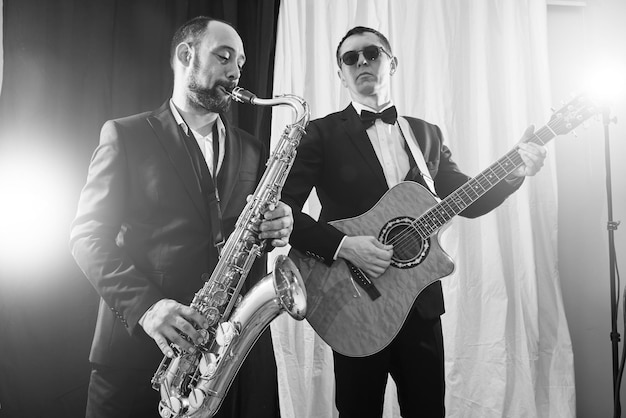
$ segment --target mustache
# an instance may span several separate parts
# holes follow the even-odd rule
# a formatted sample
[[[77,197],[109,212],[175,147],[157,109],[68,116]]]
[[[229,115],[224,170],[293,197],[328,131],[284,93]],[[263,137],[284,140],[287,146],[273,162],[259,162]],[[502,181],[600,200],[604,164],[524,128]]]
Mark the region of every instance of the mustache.
[[[236,87],[238,83],[233,81],[224,81],[220,80],[215,83],[214,87],[221,86],[228,92],[230,93]]]

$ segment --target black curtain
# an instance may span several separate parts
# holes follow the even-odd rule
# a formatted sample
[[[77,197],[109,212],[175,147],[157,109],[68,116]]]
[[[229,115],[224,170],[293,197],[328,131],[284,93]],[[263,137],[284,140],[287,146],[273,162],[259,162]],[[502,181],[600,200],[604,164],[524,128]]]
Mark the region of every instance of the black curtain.
[[[63,214],[47,221],[64,225],[67,232],[57,238],[60,255],[53,265],[42,266],[33,274],[6,270],[0,264],[0,417],[69,417],[83,417],[89,373],[88,355],[97,311],[98,296],[71,259],[67,243],[69,230],[90,157],[98,142],[100,128],[106,120],[156,108],[171,96],[172,74],[169,65],[169,46],[174,30],[187,20],[198,15],[207,15],[231,22],[243,38],[247,59],[240,85],[262,97],[271,97],[274,50],[279,0],[4,0],[3,22],[4,64],[2,93],[0,97],[0,158],[11,150],[25,146],[50,158],[61,155],[69,162],[72,195]],[[235,124],[269,143],[271,110],[267,108],[240,104],[232,107],[230,118]],[[39,263],[37,256],[28,262]]]

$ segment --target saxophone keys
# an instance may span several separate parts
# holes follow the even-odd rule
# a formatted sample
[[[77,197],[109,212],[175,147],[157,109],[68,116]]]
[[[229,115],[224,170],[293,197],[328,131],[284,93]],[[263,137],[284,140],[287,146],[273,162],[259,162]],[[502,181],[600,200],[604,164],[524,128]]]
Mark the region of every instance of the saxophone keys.
[[[215,305],[220,306],[224,305],[227,302],[228,296],[226,292],[222,290],[218,290],[212,295],[211,300]]]
[[[203,377],[211,377],[216,372],[217,368],[217,356],[212,353],[204,353],[198,365],[200,373]]]
[[[209,326],[211,326],[215,325],[220,318],[220,313],[218,309],[214,307],[210,307],[206,309],[205,316],[209,324]],[[208,334],[206,330],[203,329],[199,331],[206,342],[208,335]]]
[[[209,334],[208,330],[204,329],[199,329],[198,332],[203,340],[207,340],[209,335]]]
[[[165,403],[162,399],[159,403],[158,410],[159,408],[159,414],[161,418],[170,418],[172,417],[174,413],[170,407]]]
[[[217,327],[215,339],[218,345],[223,347],[229,345],[233,339],[236,335],[237,337],[238,333],[237,329],[232,322],[223,322]]]
[[[185,413],[188,408],[188,401],[185,400],[178,397],[170,397],[170,404],[172,412],[177,416],[181,414]]]
[[[195,388],[190,392],[189,397],[189,404],[191,408],[192,409],[196,410],[202,407],[203,404],[206,397],[206,395],[204,391],[198,388]]]

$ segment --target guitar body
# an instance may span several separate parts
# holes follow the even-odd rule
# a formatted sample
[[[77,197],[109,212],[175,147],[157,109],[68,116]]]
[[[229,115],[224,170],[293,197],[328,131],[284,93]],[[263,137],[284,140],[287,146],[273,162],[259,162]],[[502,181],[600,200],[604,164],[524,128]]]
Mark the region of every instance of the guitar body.
[[[378,238],[382,243],[394,243],[394,254],[391,265],[384,274],[372,281],[382,296],[373,300],[352,278],[348,265],[343,259],[336,260],[330,267],[307,256],[295,249],[291,250],[290,257],[297,265],[305,282],[307,295],[307,320],[324,341],[336,351],[347,356],[359,357],[374,354],[388,345],[398,333],[418,295],[431,283],[452,273],[454,269],[453,261],[441,248],[436,235],[422,240],[408,224],[437,204],[437,200],[422,186],[413,182],[402,182],[391,189],[367,212],[357,217],[330,222],[333,226],[350,236],[361,235],[370,235]]]

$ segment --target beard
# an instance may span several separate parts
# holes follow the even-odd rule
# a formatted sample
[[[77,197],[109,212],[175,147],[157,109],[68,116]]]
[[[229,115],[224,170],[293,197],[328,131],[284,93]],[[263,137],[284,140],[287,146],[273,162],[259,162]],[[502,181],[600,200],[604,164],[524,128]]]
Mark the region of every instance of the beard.
[[[199,82],[197,61],[193,66],[193,70],[190,75],[188,85],[188,96],[191,103],[200,108],[213,113],[223,113],[229,110],[231,101],[231,97],[218,88],[221,87],[230,92],[236,85],[235,83],[226,81],[218,81],[211,87],[205,87]]]

